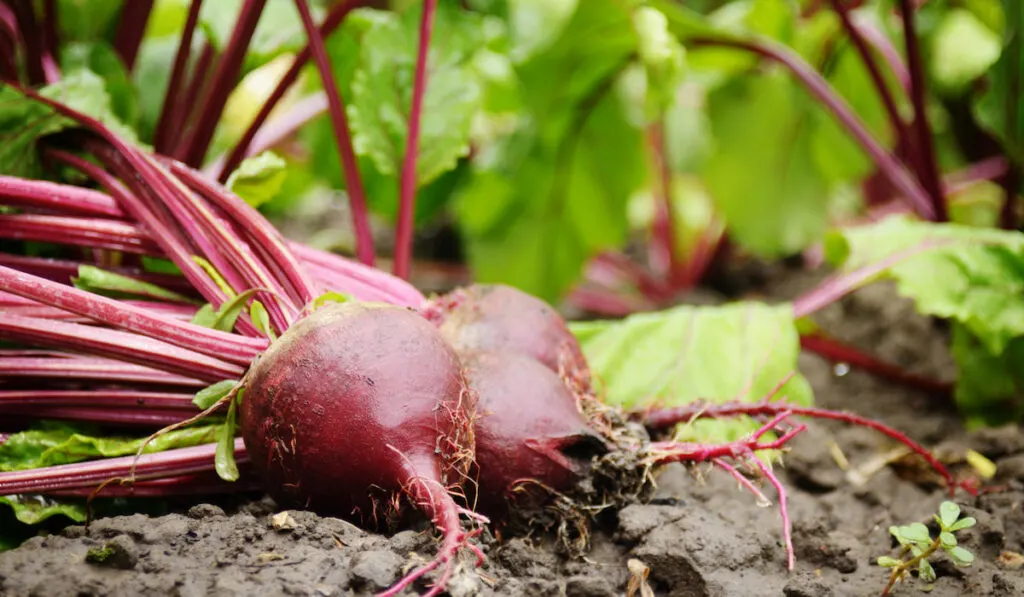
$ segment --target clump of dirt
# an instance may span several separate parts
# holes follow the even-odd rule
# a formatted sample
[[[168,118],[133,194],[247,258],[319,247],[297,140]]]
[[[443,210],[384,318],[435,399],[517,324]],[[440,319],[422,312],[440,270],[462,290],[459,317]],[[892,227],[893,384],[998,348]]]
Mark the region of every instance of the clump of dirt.
[[[797,437],[779,472],[788,490],[797,559],[796,570],[787,572],[777,507],[762,508],[728,476],[709,467],[667,466],[657,477],[657,487],[647,502],[613,509],[597,519],[586,555],[573,558],[557,548],[554,532],[512,537],[488,533],[480,538],[489,560],[478,570],[468,562],[449,585],[449,595],[607,597],[624,595],[631,577],[628,562],[635,559],[650,569],[647,581],[655,594],[674,597],[769,596],[810,597],[879,595],[888,572],[874,564],[877,556],[894,554],[889,525],[928,521],[948,494],[906,461],[887,440],[868,430],[812,421],[807,432]],[[346,522],[299,511],[280,511],[267,499],[227,507],[205,504],[164,516],[119,516],[96,520],[88,530],[74,525],[52,535],[33,538],[17,549],[0,554],[0,595],[7,597],[96,596],[370,595],[398,579],[406,568],[432,555],[436,543],[427,525],[387,537],[366,532]],[[961,544],[978,557],[970,568],[957,568],[941,555],[932,560],[938,575],[929,595],[1024,595],[1024,435],[1018,425],[965,433],[955,413],[927,394],[892,385],[855,370],[847,372],[812,355],[803,355],[800,364],[822,406],[852,410],[885,421],[954,458],[971,447],[995,461],[999,469],[991,491],[974,498],[960,492],[954,499],[978,525],[960,533]],[[951,375],[942,329],[913,313],[913,307],[893,296],[891,289],[882,285],[863,290],[821,315],[829,332],[921,373]],[[915,579],[896,588],[893,595],[916,595],[923,586]]]

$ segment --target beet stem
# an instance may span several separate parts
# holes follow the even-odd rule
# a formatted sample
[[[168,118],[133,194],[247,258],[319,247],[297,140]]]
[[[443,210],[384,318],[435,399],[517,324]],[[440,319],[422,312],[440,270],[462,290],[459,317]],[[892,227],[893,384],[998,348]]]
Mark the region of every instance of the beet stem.
[[[221,117],[229,95],[237,81],[248,46],[267,0],[245,0],[230,39],[221,56],[212,81],[212,85],[197,104],[202,109],[194,130],[194,134],[184,155],[182,161],[196,168],[202,164],[214,135],[217,123]]]
[[[122,11],[114,43],[115,49],[122,59],[128,72],[132,71],[153,5],[155,0],[131,0],[126,2]]]
[[[859,28],[853,23],[849,11],[843,0],[830,0],[834,11],[837,13],[845,30],[867,71],[886,111],[889,121],[898,140],[897,146],[912,147],[911,136],[906,124],[900,115],[894,98],[863,34]],[[917,160],[913,157],[910,161],[916,164]]]
[[[373,240],[367,212],[365,192],[358,166],[342,96],[334,77],[323,40],[312,19],[306,0],[294,0],[300,14],[309,42],[309,47],[322,80],[329,105],[329,110],[336,143],[340,153],[347,191],[350,203],[356,239],[356,250],[359,260],[367,265],[373,265],[375,260]]]
[[[48,82],[43,63],[43,36],[39,29],[33,4],[30,0],[13,0],[8,4],[16,17],[17,25],[24,50],[24,63],[29,81],[32,85],[42,84]]]
[[[78,406],[33,406],[19,407],[0,404],[0,415],[21,416],[34,420],[51,419],[133,427],[159,428],[176,423],[188,417],[189,413],[176,409],[157,409],[149,408],[139,409]]]
[[[193,394],[181,393],[143,391],[127,389],[92,390],[48,390],[32,389],[30,390],[0,390],[0,406],[30,406],[34,405],[51,406],[76,406],[115,407],[134,406],[140,408],[170,408],[188,411],[196,411],[193,401]]]
[[[834,363],[840,362],[847,363],[874,375],[901,384],[933,393],[945,395],[950,395],[952,391],[952,384],[914,374],[897,366],[878,359],[867,353],[857,348],[821,334],[811,334],[800,336],[801,347],[817,354]]]
[[[20,37],[18,33],[17,19],[10,7],[5,4],[0,4],[0,79],[10,82],[17,82],[19,74],[17,63],[17,48]]]
[[[24,179],[10,176],[0,176],[0,196],[6,204],[20,207],[52,209],[76,215],[93,216],[105,216],[123,219],[127,215],[119,205],[108,196],[100,192],[85,188],[45,181]]]
[[[179,97],[185,74],[185,69],[191,53],[192,38],[198,21],[202,0],[191,0],[187,18],[175,57],[172,70],[154,137],[154,147],[157,152],[165,153],[169,150],[169,145],[178,140],[171,138],[173,128],[180,126],[180,118],[181,104]]]
[[[39,378],[46,381],[83,380],[178,386],[200,388],[207,385],[205,381],[189,376],[178,375],[149,367],[121,362],[117,360],[94,357],[84,357],[67,353],[36,351],[4,350],[0,352],[0,378]],[[38,356],[41,354],[51,354],[54,356]]]
[[[925,240],[913,246],[890,255],[883,259],[866,265],[851,271],[837,273],[827,278],[810,291],[794,299],[793,304],[794,317],[798,319],[804,317],[833,303],[863,286],[890,268],[921,253],[953,242],[954,241],[933,238]]]
[[[211,382],[241,377],[243,370],[241,366],[161,341],[130,333],[65,322],[20,317],[0,311],[0,338],[66,350],[80,351],[104,357],[119,359]]]
[[[192,259],[193,252],[178,232],[174,230],[155,212],[148,209],[141,198],[137,197],[120,182],[103,169],[85,160],[63,152],[50,152],[53,156],[83,172],[105,187],[114,198],[159,241],[162,250],[182,271],[185,276],[207,301],[218,308],[227,300],[227,296]],[[136,163],[140,176],[151,175],[138,160],[127,157],[131,150],[128,146],[120,142],[113,134],[106,131],[111,139],[120,143],[125,153],[125,158]],[[54,107],[62,108],[73,117],[80,115],[59,104],[53,103]],[[88,125],[95,124],[102,127],[99,123],[87,117],[82,116],[84,123]]]
[[[180,448],[145,454],[135,463],[134,455],[10,472],[0,472],[0,495],[9,495],[23,493],[46,493],[94,487],[99,484],[113,479],[126,477],[134,463],[136,475],[136,481],[210,471],[214,470],[216,444],[211,443],[185,448]],[[236,462],[240,464],[248,462],[243,440],[236,437],[234,444]]]
[[[239,365],[248,365],[257,354],[266,349],[266,342],[179,321],[158,315],[139,307],[82,290],[43,279],[0,265],[0,289],[27,298],[99,321],[113,327],[132,332]]]
[[[181,160],[190,146],[195,134],[195,129],[193,123],[197,111],[203,107],[198,104],[199,97],[205,88],[211,75],[212,63],[215,57],[214,50],[209,41],[205,41],[193,68],[190,79],[183,95],[176,101],[174,122],[178,130],[175,136],[173,148],[169,147],[164,151]]]
[[[170,161],[169,165],[173,173],[208,201],[227,214],[239,230],[250,236],[252,240],[251,246],[264,255],[267,262],[276,265],[285,278],[278,285],[286,290],[301,305],[307,304],[315,298],[317,294],[312,281],[287,245],[285,240],[281,235],[261,214],[238,197],[230,193],[180,162]]]
[[[654,219],[651,226],[650,264],[653,270],[662,274],[670,285],[679,278],[680,267],[676,236],[679,231],[675,227],[674,209],[672,193],[672,172],[667,160],[664,133],[664,119],[660,118],[648,126],[648,141],[654,167],[658,175],[658,200]]]
[[[914,149],[918,164],[918,176],[921,183],[930,196],[934,212],[934,220],[942,222],[948,219],[947,208],[942,189],[933,138],[927,114],[926,84],[924,68],[914,24],[914,8],[909,0],[899,0],[899,8],[902,16],[906,55],[911,77],[911,98],[914,109],[914,117],[911,125],[916,135],[916,143]]]
[[[317,266],[341,279],[349,279],[361,282],[384,293],[392,299],[387,301],[400,306],[421,307],[426,299],[420,291],[407,282],[380,270],[326,251],[289,241],[288,246],[303,262]]]
[[[420,129],[423,103],[427,82],[427,64],[437,2],[436,0],[424,0],[419,30],[419,41],[406,144],[401,175],[398,218],[394,252],[394,274],[400,278],[408,280],[413,242],[416,192],[418,186],[417,165]]]
[[[154,256],[160,254],[160,248],[149,238],[141,234],[135,226],[119,220],[96,219],[30,214],[0,214],[0,237],[15,240],[26,240],[114,250],[128,253]]]
[[[249,153],[250,146],[257,133],[288,90],[297,80],[311,53],[310,47],[308,43],[295,57],[288,71],[284,74],[271,94],[261,107],[255,118],[225,160],[219,170],[218,181],[223,184]],[[322,40],[332,34],[353,9],[368,4],[368,0],[344,0],[331,7],[319,30],[319,34]]]

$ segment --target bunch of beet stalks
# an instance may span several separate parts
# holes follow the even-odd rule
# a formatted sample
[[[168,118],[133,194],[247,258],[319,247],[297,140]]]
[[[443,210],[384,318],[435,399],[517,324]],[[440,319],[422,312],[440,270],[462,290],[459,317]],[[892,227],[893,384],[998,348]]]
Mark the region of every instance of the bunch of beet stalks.
[[[105,496],[172,496],[261,488],[283,505],[307,508],[377,529],[409,513],[427,516],[443,536],[436,558],[409,573],[382,595],[396,595],[436,569],[426,594],[442,593],[466,549],[481,563],[484,556],[473,540],[486,524],[506,520],[514,509],[571,497],[576,486],[610,455],[626,454],[644,479],[652,467],[671,462],[708,462],[730,473],[748,490],[765,499],[750,477],[767,479],[777,490],[790,568],[793,560],[784,487],[756,452],[781,449],[805,427],[789,421],[794,415],[832,418],[869,426],[914,448],[955,488],[961,486],[938,461],[899,432],[859,417],[765,400],[757,403],[704,404],[624,414],[600,402],[581,348],[558,313],[544,302],[508,287],[476,285],[428,299],[406,282],[376,269],[286,240],[256,210],[218,184],[177,161],[132,147],[97,121],[28,91],[79,126],[40,148],[46,164],[78,170],[94,188],[0,176],[0,204],[13,208],[0,216],[0,237],[64,245],[82,259],[51,259],[0,253],[0,338],[16,346],[0,350],[0,414],[3,418],[54,419],[153,429],[184,425],[212,412],[237,409],[240,437],[234,441],[234,459],[242,468],[238,482],[224,481],[215,470],[216,444],[0,474],[0,495]],[[744,417],[760,420],[760,430],[740,440],[713,446],[650,438],[696,418]],[[76,288],[72,282],[82,265],[97,266],[174,293],[180,300],[144,296],[113,298]],[[202,304],[218,310],[233,301],[245,303],[231,333],[191,323]],[[192,401],[198,390],[228,380],[233,389],[203,413]],[[181,273],[153,273],[142,267],[141,256],[169,259]]]

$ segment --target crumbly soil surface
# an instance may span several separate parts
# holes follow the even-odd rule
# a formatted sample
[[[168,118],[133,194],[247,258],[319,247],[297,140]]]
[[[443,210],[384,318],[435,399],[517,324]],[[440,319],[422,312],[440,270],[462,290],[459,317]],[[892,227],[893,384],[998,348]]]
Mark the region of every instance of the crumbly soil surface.
[[[872,431],[812,421],[809,430],[795,441],[780,474],[788,490],[797,559],[796,570],[787,572],[778,508],[760,506],[721,471],[673,466],[662,471],[653,503],[625,507],[594,533],[592,550],[582,559],[560,557],[547,537],[481,537],[488,561],[474,571],[468,559],[448,587],[453,597],[474,595],[600,597],[626,595],[630,574],[626,563],[635,558],[650,570],[647,582],[654,594],[678,597],[860,596],[879,595],[889,575],[873,563],[881,555],[895,555],[888,526],[928,520],[948,495],[910,459],[894,460],[893,445]],[[387,587],[408,567],[433,556],[434,536],[426,527],[385,536],[368,533],[345,522],[298,511],[279,512],[269,500],[236,499],[218,504],[194,503],[164,516],[131,515],[99,519],[88,530],[73,525],[50,535],[32,538],[17,549],[0,554],[0,595],[5,597],[92,596],[320,596],[367,595]],[[978,557],[970,568],[957,568],[942,555],[932,559],[939,579],[930,587],[914,579],[896,588],[893,595],[961,596],[1024,595],[1024,433],[1016,426],[967,433],[943,400],[805,355],[799,365],[814,387],[818,405],[855,411],[891,423],[955,462],[971,447],[998,463],[993,490],[978,497],[956,494],[964,513],[978,519],[978,526],[960,533],[961,543]],[[948,379],[954,375],[942,332],[884,285],[866,289],[822,313],[819,321],[830,332],[911,370]],[[814,281],[791,275],[771,293],[790,298]]]

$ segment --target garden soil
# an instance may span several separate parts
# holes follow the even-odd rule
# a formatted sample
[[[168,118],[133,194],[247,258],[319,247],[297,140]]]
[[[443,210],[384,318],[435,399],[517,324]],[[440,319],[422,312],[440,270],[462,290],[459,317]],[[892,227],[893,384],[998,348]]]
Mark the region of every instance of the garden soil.
[[[788,490],[797,559],[796,569],[787,572],[778,508],[760,506],[727,475],[705,467],[689,470],[673,465],[660,473],[653,502],[625,507],[593,535],[593,547],[583,558],[571,559],[557,554],[550,537],[482,537],[487,562],[475,571],[468,561],[449,584],[449,595],[607,597],[627,594],[631,559],[636,570],[650,569],[646,582],[654,594],[678,597],[763,596],[813,597],[878,595],[886,584],[887,571],[873,564],[878,556],[894,553],[888,526],[928,520],[948,495],[912,458],[902,458],[891,443],[871,431],[833,423],[811,422],[809,430],[795,441],[780,474]],[[96,520],[88,530],[74,525],[50,535],[33,538],[17,549],[0,554],[0,593],[3,597],[124,596],[321,596],[369,595],[393,583],[407,567],[432,556],[435,544],[429,528],[406,530],[391,536],[372,535],[344,522],[299,511],[279,512],[269,500],[235,498],[229,502],[191,504],[173,513],[152,517],[140,514]],[[897,587],[893,595],[977,596],[1024,595],[1024,434],[1015,426],[966,433],[946,401],[805,355],[800,364],[822,406],[850,410],[886,421],[935,449],[947,460],[960,464],[968,447],[981,452],[999,465],[990,491],[976,498],[960,492],[955,499],[979,524],[961,534],[961,544],[978,556],[971,568],[957,568],[941,555],[932,560],[939,578],[929,587],[915,579]],[[953,371],[942,330],[881,284],[861,291],[821,314],[823,327],[839,337],[919,373],[951,379]],[[814,281],[791,275],[772,289],[775,298],[791,297]],[[90,550],[106,557],[86,558]]]

